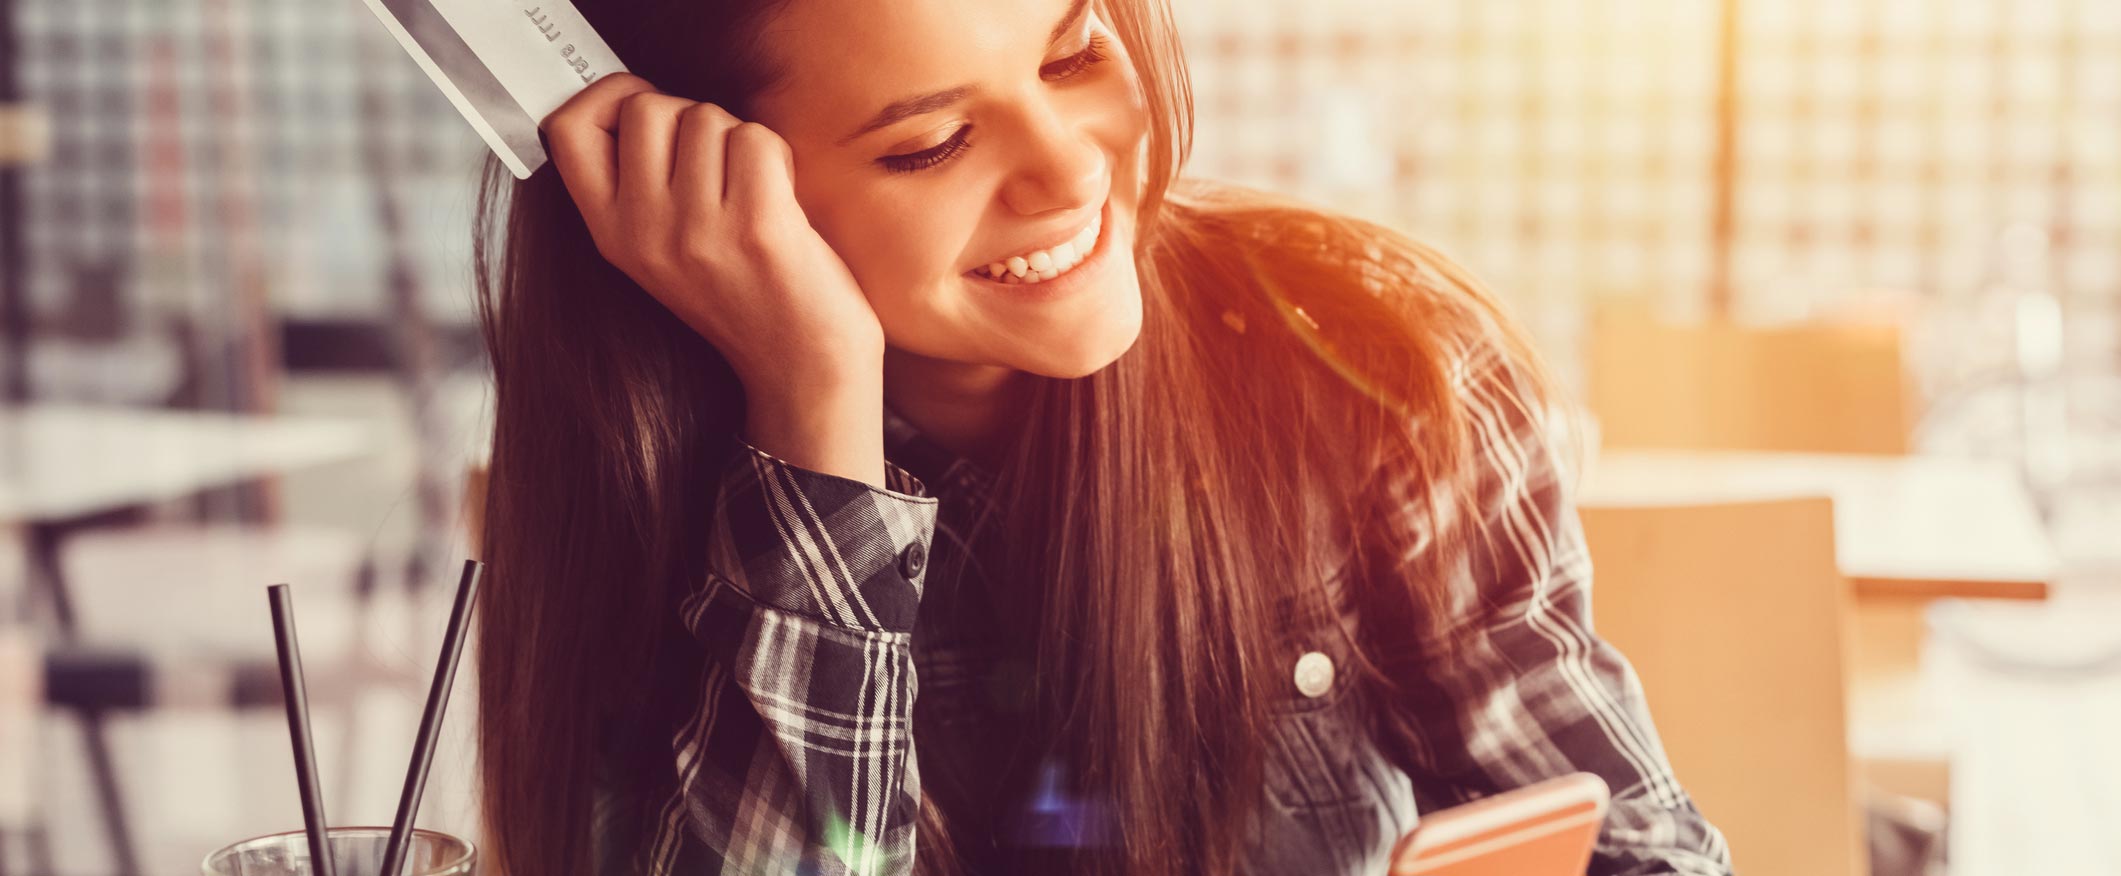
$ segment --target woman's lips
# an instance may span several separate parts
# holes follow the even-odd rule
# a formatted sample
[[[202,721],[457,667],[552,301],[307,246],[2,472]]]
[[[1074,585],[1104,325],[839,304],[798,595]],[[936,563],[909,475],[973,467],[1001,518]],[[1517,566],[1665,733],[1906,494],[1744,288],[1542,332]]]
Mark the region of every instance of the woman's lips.
[[[1025,282],[1005,273],[1002,279],[991,277],[982,269],[966,272],[967,276],[992,285],[1010,289],[1013,293],[1038,297],[1056,298],[1071,292],[1090,280],[1091,276],[1102,271],[1112,245],[1108,241],[1115,231],[1110,224],[1109,201],[1105,213],[1100,213],[1098,234],[1093,241],[1091,250],[1066,272],[1052,278],[1033,282]]]
[[[1037,284],[1062,278],[1087,261],[1103,240],[1105,213],[1102,206],[1084,227],[1077,228],[1072,238],[995,261],[965,271],[965,275],[1003,284]],[[1039,280],[1022,280],[1022,276],[1039,276]],[[1015,271],[1024,271],[1021,277]]]

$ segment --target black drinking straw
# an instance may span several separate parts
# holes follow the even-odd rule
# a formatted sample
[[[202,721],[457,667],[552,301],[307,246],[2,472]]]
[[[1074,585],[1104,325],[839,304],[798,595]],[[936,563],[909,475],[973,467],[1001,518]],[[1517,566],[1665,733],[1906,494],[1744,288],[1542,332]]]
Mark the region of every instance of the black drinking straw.
[[[470,609],[484,565],[477,560],[467,560],[461,575],[444,641],[423,713],[418,735],[385,852],[380,876],[397,876],[402,871],[414,824],[462,647]]]
[[[268,586],[268,597],[274,627],[279,666],[305,826],[309,844],[312,876],[333,876],[332,858],[327,841],[327,830],[321,789],[316,766],[309,723],[306,695],[289,588],[285,583]]]

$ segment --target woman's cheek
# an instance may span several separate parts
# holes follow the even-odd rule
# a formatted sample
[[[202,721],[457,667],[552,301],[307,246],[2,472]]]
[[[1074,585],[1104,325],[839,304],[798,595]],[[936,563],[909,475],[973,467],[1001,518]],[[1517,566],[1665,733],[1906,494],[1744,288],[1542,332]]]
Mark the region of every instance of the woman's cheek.
[[[949,289],[960,272],[956,264],[970,236],[968,232],[952,232],[946,224],[934,222],[935,217],[960,214],[966,208],[940,199],[922,198],[920,211],[905,211],[903,204],[894,204],[895,210],[878,205],[849,212],[849,226],[839,234],[826,237],[829,244],[840,238],[849,241],[849,249],[843,250],[835,243],[835,251],[840,253],[881,318],[886,310],[918,323],[921,309],[937,289]]]

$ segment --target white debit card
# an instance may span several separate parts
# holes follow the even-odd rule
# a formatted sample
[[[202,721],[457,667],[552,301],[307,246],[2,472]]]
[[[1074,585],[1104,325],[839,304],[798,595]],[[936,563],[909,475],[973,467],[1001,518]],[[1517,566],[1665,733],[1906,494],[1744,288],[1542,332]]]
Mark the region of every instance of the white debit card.
[[[548,161],[538,135],[538,125],[555,109],[599,77],[626,69],[569,0],[363,0],[517,178],[526,178]]]

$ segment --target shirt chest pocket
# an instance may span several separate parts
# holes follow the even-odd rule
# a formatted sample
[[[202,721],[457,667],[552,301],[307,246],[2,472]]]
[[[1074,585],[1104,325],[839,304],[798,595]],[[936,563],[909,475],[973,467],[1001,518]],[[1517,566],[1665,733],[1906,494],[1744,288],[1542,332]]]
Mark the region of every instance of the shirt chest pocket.
[[[1262,772],[1268,795],[1277,806],[1293,812],[1340,806],[1366,799],[1370,792],[1365,776],[1365,758],[1371,748],[1363,733],[1354,687],[1356,680],[1342,647],[1324,645],[1302,652],[1287,666],[1288,677],[1284,695],[1274,701]]]

